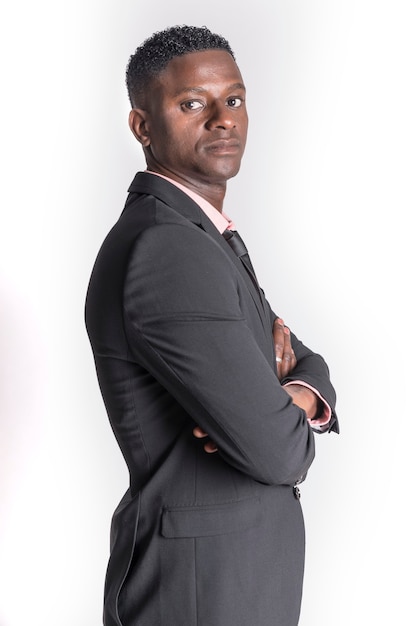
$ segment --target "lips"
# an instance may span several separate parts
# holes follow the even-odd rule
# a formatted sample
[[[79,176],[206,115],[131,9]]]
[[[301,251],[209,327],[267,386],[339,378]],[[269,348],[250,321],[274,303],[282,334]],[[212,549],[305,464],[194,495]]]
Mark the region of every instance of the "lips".
[[[205,149],[211,152],[218,154],[235,154],[240,151],[240,142],[235,139],[220,139],[206,145]]]

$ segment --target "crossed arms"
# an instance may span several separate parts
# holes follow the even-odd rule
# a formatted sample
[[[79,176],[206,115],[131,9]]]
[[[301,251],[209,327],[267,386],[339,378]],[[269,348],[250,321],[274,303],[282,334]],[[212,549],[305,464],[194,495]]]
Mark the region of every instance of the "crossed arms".
[[[305,411],[308,420],[312,427],[320,432],[321,427],[325,427],[329,422],[331,418],[331,410],[328,405],[324,406],[324,400],[312,389],[304,384],[293,382],[289,382],[284,387],[286,391],[290,396],[294,404]],[[275,318],[273,325],[273,337],[276,359],[277,374],[280,381],[284,379],[295,368],[297,361],[291,342],[291,334],[289,329],[281,318]],[[208,453],[216,452],[218,448],[215,442],[207,438],[208,436],[201,427],[197,426],[193,430],[194,436],[199,439],[205,439],[204,446],[204,450]]]

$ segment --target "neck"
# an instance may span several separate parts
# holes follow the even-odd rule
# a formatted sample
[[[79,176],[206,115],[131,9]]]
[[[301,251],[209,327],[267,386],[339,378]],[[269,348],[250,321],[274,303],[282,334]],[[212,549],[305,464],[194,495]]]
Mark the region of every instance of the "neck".
[[[213,206],[222,214],[223,203],[226,191],[226,181],[212,181],[208,182],[204,181],[199,181],[176,174],[163,168],[159,168],[148,165],[147,169],[154,172],[165,176],[170,179],[179,183],[189,189],[203,198]]]

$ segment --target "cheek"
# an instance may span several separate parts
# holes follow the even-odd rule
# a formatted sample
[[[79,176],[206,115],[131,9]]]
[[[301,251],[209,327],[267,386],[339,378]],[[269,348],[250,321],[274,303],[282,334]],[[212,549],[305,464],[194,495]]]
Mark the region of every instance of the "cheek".
[[[160,129],[161,135],[165,144],[164,148],[166,152],[171,154],[182,153],[186,150],[189,150],[193,143],[193,132],[189,124],[180,124],[177,118],[165,120],[166,122]]]
[[[167,148],[171,154],[175,154],[178,159],[182,161],[193,161],[193,155],[196,151],[197,139],[193,131],[189,126],[185,125],[182,127],[177,127],[175,132],[170,133],[170,137],[169,140],[170,144]]]
[[[247,134],[248,128],[248,118],[246,113],[245,113],[242,118],[240,126],[241,130],[241,136],[244,142],[246,141]]]

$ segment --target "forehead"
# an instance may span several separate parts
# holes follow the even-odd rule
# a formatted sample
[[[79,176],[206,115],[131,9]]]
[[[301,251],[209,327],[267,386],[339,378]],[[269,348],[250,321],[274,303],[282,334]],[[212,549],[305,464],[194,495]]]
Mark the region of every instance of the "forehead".
[[[176,57],[169,62],[167,66],[157,77],[156,82],[159,87],[173,94],[178,91],[198,89],[213,89],[217,90],[239,85],[244,88],[243,80],[239,69],[235,61],[226,50],[205,50],[190,53]]]

